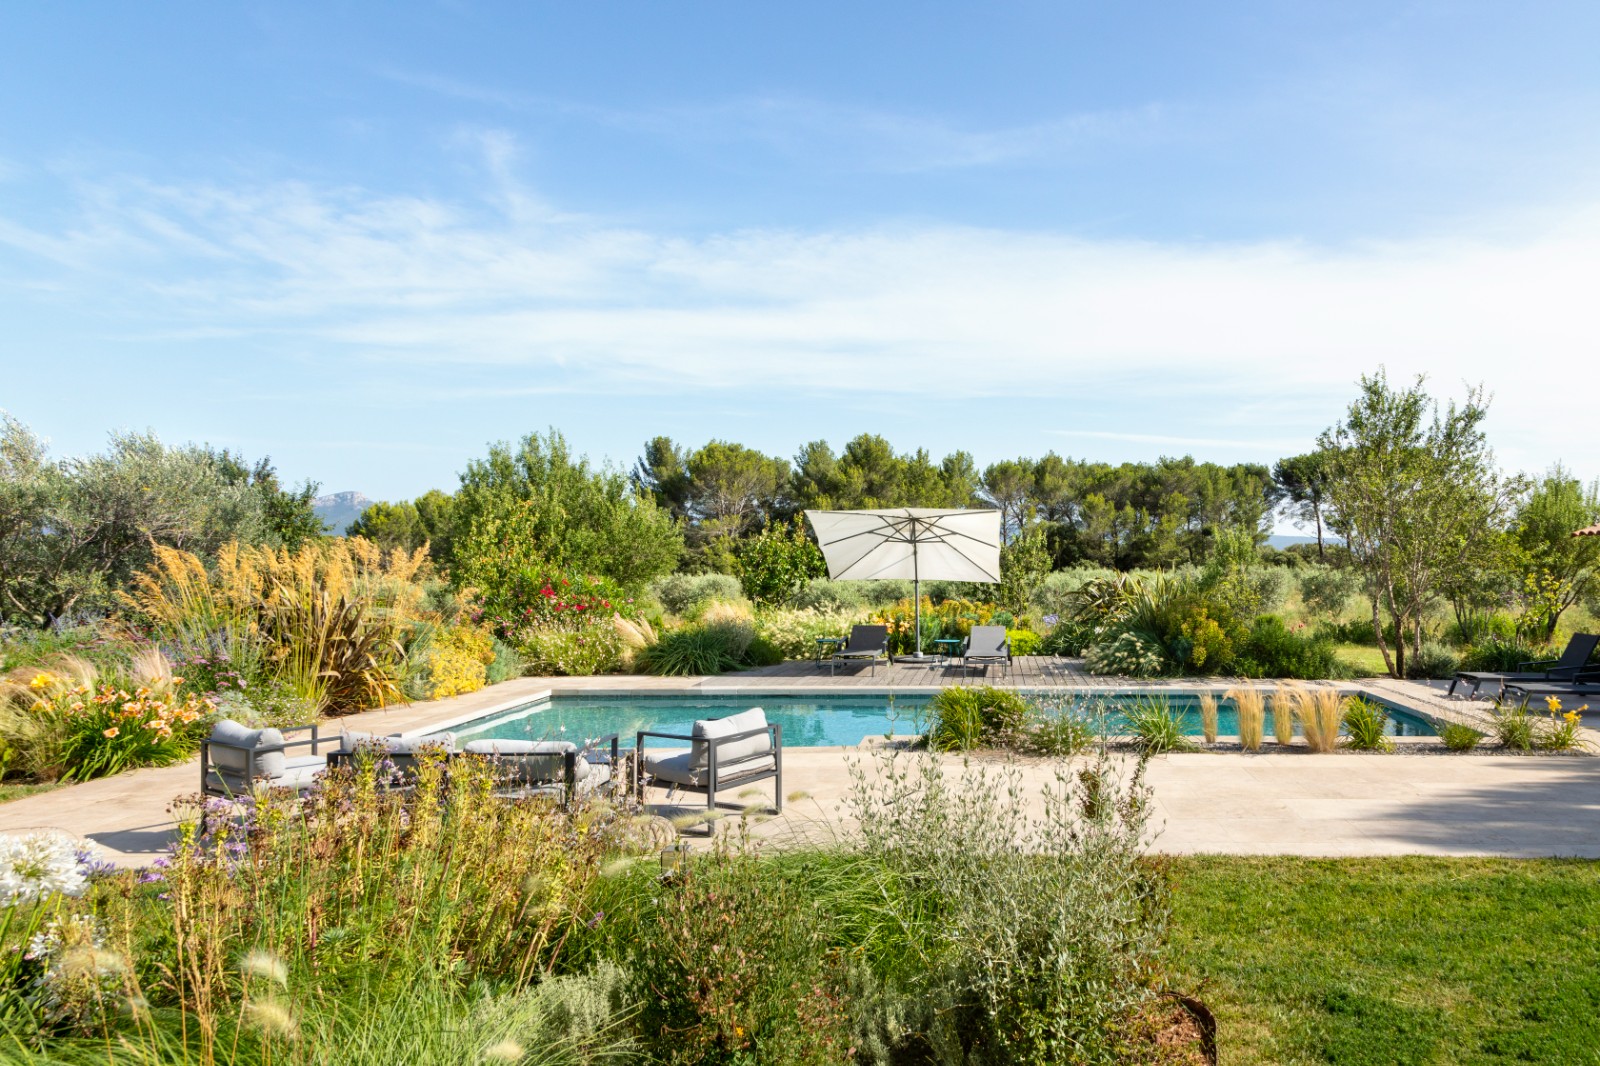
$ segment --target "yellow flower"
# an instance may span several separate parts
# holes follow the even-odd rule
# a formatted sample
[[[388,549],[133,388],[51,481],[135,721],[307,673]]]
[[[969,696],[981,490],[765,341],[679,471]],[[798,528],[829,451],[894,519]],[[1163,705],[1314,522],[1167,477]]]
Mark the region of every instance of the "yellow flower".
[[[30,682],[30,688],[37,690],[47,687],[54,679],[49,673],[43,672],[39,672]]]
[[[1563,716],[1566,721],[1570,723],[1576,723],[1579,719],[1579,713],[1575,711],[1569,711]]]
[[[111,727],[103,731],[103,736],[109,740],[118,736],[120,732],[119,728],[115,727]]]
[[[1548,696],[1546,699],[1547,707],[1552,714],[1561,711],[1561,703],[1559,698],[1555,696]]]

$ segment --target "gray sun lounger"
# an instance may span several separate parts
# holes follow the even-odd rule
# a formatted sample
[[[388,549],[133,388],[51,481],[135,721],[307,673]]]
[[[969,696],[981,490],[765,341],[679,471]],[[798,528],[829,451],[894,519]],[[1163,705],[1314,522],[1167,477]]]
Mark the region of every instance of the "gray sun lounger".
[[[1479,690],[1485,683],[1497,682],[1496,694],[1503,696],[1508,685],[1517,682],[1558,682],[1573,679],[1587,668],[1591,657],[1600,643],[1600,634],[1574,634],[1559,659],[1519,663],[1516,671],[1502,672],[1459,671],[1452,680],[1448,695],[1454,695],[1458,683],[1472,683],[1472,689],[1469,698],[1476,698]]]
[[[830,661],[830,676],[838,663],[870,662],[874,676],[877,660],[888,658],[888,631],[886,625],[854,625],[844,648],[834,653]]]
[[[961,655],[963,670],[980,666],[1000,665],[1007,674],[1012,659],[1005,626],[975,626],[971,630]]]
[[[1541,681],[1533,680],[1508,682],[1503,688],[1503,699],[1519,701],[1523,705],[1552,696],[1565,701],[1570,700],[1600,699],[1600,668],[1578,673],[1568,681]],[[1573,711],[1578,708],[1567,707]]]

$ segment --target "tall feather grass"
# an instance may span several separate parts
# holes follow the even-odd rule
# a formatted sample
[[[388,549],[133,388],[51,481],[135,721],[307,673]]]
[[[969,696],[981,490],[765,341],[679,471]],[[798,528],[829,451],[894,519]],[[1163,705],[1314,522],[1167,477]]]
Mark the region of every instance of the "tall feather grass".
[[[1258,751],[1262,745],[1265,711],[1265,699],[1260,690],[1252,686],[1240,686],[1228,690],[1225,695],[1234,701],[1237,711],[1239,736],[1242,748],[1247,751]]]
[[[1336,748],[1344,715],[1346,698],[1333,686],[1321,686],[1306,692],[1300,708],[1302,731],[1308,747],[1312,752],[1321,753],[1331,752]]]
[[[1203,738],[1208,745],[1216,743],[1218,732],[1218,702],[1213,694],[1205,693],[1199,696],[1199,709]]]
[[[1277,745],[1285,747],[1292,745],[1294,735],[1294,723],[1297,715],[1303,704],[1303,688],[1293,684],[1280,684],[1274,690],[1271,703],[1274,739]]]

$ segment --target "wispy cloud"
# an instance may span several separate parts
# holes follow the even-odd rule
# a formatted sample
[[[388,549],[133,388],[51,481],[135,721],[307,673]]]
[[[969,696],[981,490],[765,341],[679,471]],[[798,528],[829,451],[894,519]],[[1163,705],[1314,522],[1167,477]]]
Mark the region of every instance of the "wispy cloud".
[[[513,368],[530,394],[646,390],[665,395],[765,392],[777,403],[843,384],[891,403],[919,398],[1024,396],[1059,403],[1068,436],[1162,444],[1266,449],[1303,434],[1308,409],[1327,423],[1356,375],[1385,363],[1396,376],[1428,371],[1444,391],[1481,380],[1493,387],[1513,462],[1525,451],[1539,465],[1573,449],[1572,434],[1591,414],[1592,390],[1548,385],[1595,380],[1600,314],[1589,287],[1600,249],[1600,211],[1586,207],[1513,237],[1449,237],[1331,249],[1293,242],[1198,244],[1087,240],[1068,235],[933,225],[884,226],[841,231],[741,230],[688,239],[561,213],[515,182],[510,140],[479,138],[486,176],[479,200],[449,200],[289,182],[242,188],[113,180],[86,183],[78,214],[51,228],[0,215],[0,274],[45,285],[24,298],[68,316],[93,307],[96,327],[132,338],[231,338],[284,345],[328,363],[380,360],[425,368],[426,396],[470,396]],[[1237,418],[1216,438],[1161,423],[1174,410],[1219,402]]]
[[[1155,100],[1132,106],[1059,115],[1031,122],[990,127],[955,123],[942,116],[841,103],[795,94],[763,94],[708,101],[680,101],[626,108],[513,92],[429,73],[386,67],[374,71],[381,78],[455,100],[486,105],[521,115],[539,114],[581,121],[681,144],[751,145],[822,168],[903,173],[981,167],[1054,160],[1106,144],[1156,136],[1188,110]]]

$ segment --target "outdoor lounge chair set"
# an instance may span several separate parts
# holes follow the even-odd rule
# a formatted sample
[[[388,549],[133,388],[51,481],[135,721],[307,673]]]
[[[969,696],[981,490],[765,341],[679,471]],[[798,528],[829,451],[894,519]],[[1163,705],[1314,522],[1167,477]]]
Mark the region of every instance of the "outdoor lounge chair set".
[[[201,747],[202,792],[209,796],[232,797],[249,794],[259,785],[305,793],[324,769],[350,763],[365,751],[388,761],[400,788],[413,776],[419,759],[429,752],[441,752],[447,759],[468,758],[493,759],[501,778],[495,794],[510,798],[548,797],[567,800],[607,787],[618,758],[618,736],[614,734],[583,748],[570,741],[473,740],[459,747],[453,733],[416,737],[384,736],[355,732],[344,732],[324,758],[317,749],[334,741],[320,737],[315,726],[309,727],[310,738],[290,741],[278,729],[254,729],[226,720],[217,723]],[[310,755],[287,756],[289,749],[310,746]],[[609,753],[597,747],[609,743]]]
[[[1515,671],[1503,672],[1462,671],[1457,673],[1448,692],[1453,696],[1459,683],[1469,683],[1472,687],[1468,697],[1474,699],[1485,684],[1494,684],[1496,698],[1519,700],[1525,704],[1531,699],[1551,696],[1573,698],[1600,697],[1600,663],[1590,661],[1600,643],[1600,635],[1576,633],[1558,659],[1520,663]]]
[[[773,811],[781,814],[783,797],[782,776],[782,726],[768,721],[760,707],[719,719],[696,721],[689,734],[671,734],[649,731],[637,732],[634,788],[641,799],[646,783],[669,789],[669,795],[682,791],[704,794],[708,811],[716,807],[716,793],[772,779],[774,791]],[[646,751],[646,738],[689,742],[690,748]]]
[[[962,669],[970,671],[979,667],[999,666],[1008,674],[1012,657],[1008,638],[1004,626],[974,626],[962,644],[958,657]],[[881,659],[893,661],[888,652],[888,631],[886,625],[854,625],[843,647],[830,657],[830,675],[840,665],[869,663],[875,676],[876,664]]]

